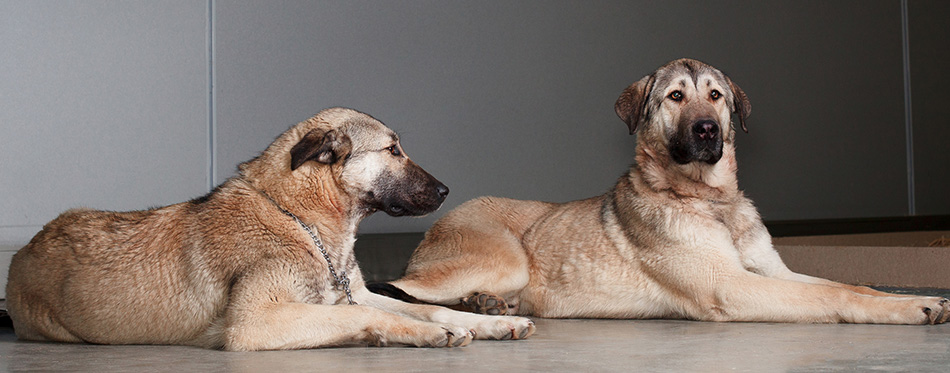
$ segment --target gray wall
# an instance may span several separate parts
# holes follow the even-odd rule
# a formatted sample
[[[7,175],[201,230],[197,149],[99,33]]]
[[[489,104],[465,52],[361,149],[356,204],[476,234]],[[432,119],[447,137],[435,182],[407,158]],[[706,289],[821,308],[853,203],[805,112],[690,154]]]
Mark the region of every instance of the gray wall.
[[[171,203],[208,190],[208,160],[207,49],[206,45],[207,5],[199,2],[34,2],[0,1],[0,160],[0,243],[24,243],[46,222],[67,208],[84,206],[105,209],[126,210]]]
[[[605,192],[632,161],[633,139],[613,113],[613,102],[622,89],[666,61],[688,55],[723,69],[749,94],[754,107],[748,135],[739,134],[740,184],[757,203],[766,220],[900,216],[911,214],[950,214],[946,115],[939,110],[948,97],[946,3],[918,0],[909,2],[913,115],[913,169],[908,169],[900,1],[600,1],[519,1],[515,2],[367,1],[324,2],[126,1],[27,2],[0,0],[0,243],[16,249],[62,210],[80,206],[123,211],[167,204],[199,196],[234,173],[236,164],[257,155],[280,132],[327,106],[343,105],[367,111],[401,133],[408,154],[453,189],[442,211],[422,219],[372,217],[360,228],[363,233],[422,231],[446,210],[480,194],[565,202]]]

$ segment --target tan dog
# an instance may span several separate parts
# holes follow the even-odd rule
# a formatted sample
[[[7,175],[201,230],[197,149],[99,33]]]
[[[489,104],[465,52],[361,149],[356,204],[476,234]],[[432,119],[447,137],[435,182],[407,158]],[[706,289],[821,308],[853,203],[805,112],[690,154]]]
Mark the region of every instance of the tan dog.
[[[409,304],[367,292],[352,251],[359,221],[378,209],[395,216],[427,214],[440,206],[449,190],[405,156],[395,133],[370,116],[350,109],[334,108],[323,111],[282,134],[260,156],[240,165],[240,173],[204,197],[158,209],[121,213],[81,209],[68,211],[46,225],[12,260],[7,288],[9,312],[19,339],[112,344],[182,344],[234,350],[286,349],[355,344],[402,344],[418,346],[459,346],[468,344],[476,333],[479,338],[526,338],[535,328],[529,319],[511,317],[503,319],[448,310],[441,307]],[[350,296],[359,305],[347,305]]]
[[[772,247],[770,237],[751,201],[737,187],[732,113],[737,113],[742,129],[752,107],[743,91],[720,71],[696,60],[682,59],[668,63],[626,89],[615,104],[616,112],[637,135],[636,163],[606,195],[562,204],[483,197],[463,204],[436,222],[411,258],[405,277],[373,291],[399,296],[399,289],[422,301],[493,314],[517,314],[547,317],[632,318],[681,318],[712,321],[831,322],[911,324],[943,323],[949,315],[947,299],[928,297],[900,297],[794,273],[787,268]]]

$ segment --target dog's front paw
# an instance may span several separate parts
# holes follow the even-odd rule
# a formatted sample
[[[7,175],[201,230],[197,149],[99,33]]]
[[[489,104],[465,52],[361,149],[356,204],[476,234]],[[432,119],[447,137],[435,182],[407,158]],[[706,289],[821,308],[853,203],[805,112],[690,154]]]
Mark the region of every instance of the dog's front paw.
[[[470,344],[474,337],[474,331],[454,325],[444,324],[440,326],[440,330],[433,333],[427,340],[427,347],[461,347]]]
[[[389,323],[384,323],[372,326],[367,330],[371,333],[368,337],[370,345],[383,346],[393,345],[423,347],[459,347],[469,345],[475,336],[473,330],[450,323],[440,322],[429,322],[392,316],[399,322]]]
[[[937,301],[934,305],[923,307],[922,311],[927,317],[927,323],[932,324],[930,325],[945,323],[950,319],[950,302],[945,297]]]
[[[475,330],[477,339],[509,340],[510,339],[524,339],[532,335],[535,331],[535,323],[529,319],[521,317],[503,316],[501,317],[492,317],[479,323]]]

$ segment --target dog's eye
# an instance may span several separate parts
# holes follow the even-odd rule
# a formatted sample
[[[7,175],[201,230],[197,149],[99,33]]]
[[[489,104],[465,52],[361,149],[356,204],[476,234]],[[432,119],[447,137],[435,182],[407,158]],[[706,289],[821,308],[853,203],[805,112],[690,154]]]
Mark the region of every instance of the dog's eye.
[[[720,92],[717,90],[712,90],[710,94],[711,99],[716,100],[718,100],[722,96]]]
[[[675,101],[680,101],[683,99],[683,95],[679,90],[671,92],[668,96],[669,98]]]
[[[394,156],[401,156],[401,153],[399,149],[396,145],[394,145],[387,148],[385,149],[388,151]]]

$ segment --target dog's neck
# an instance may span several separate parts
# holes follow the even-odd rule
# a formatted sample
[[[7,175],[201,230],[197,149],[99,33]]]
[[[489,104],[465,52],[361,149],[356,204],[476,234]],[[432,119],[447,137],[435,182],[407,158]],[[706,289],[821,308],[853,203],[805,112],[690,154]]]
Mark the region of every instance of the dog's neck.
[[[636,164],[631,168],[629,176],[635,181],[634,188],[643,193],[670,193],[680,198],[694,198],[715,201],[729,201],[739,193],[736,172],[735,148],[730,142],[723,145],[723,155],[717,163],[712,165],[698,162],[693,162],[683,165],[675,163],[664,151],[639,145],[636,150]]]
[[[235,180],[233,185],[246,189],[253,202],[267,205],[264,209],[276,210],[291,219],[310,236],[314,246],[308,248],[312,254],[322,256],[325,260],[334,284],[344,291],[347,300],[351,305],[356,304],[352,298],[350,283],[352,278],[358,285],[363,283],[355,260],[354,249],[358,224],[368,214],[355,210],[343,215],[341,220],[338,215],[346,211],[339,208],[340,199],[328,194],[330,185],[317,181],[318,186],[302,189],[311,193],[306,196],[296,198],[292,191],[281,189],[264,189],[260,183],[255,183],[242,177]],[[269,213],[264,219],[269,223],[277,220]]]
[[[320,231],[333,246],[347,246],[350,242],[335,242],[338,237],[354,237],[359,223],[369,213],[343,191],[327,168],[312,171],[326,173],[326,175],[311,175],[289,182],[275,182],[265,183],[245,175],[243,179],[247,186],[278,207],[298,217],[303,223]],[[288,178],[270,178],[283,181]]]

